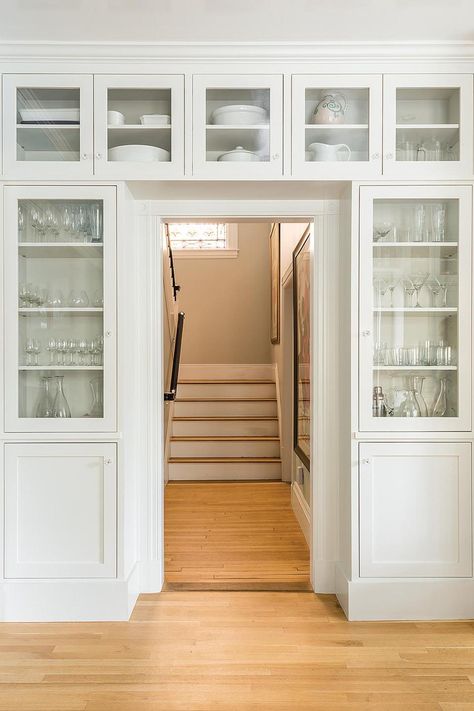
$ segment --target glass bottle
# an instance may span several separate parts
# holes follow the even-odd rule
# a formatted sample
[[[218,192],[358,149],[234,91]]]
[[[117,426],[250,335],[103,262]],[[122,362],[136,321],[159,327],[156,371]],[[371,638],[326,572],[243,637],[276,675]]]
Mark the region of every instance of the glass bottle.
[[[52,377],[41,377],[41,391],[35,415],[38,418],[49,418],[53,416],[53,404],[51,396],[50,388]]]
[[[71,412],[66,398],[64,393],[63,386],[63,382],[64,376],[56,376],[56,394],[54,399],[53,406],[52,416],[60,418],[71,418]]]
[[[95,418],[103,418],[103,395],[102,376],[96,376],[89,381],[89,383],[92,395],[92,404],[88,416]]]
[[[445,415],[447,408],[447,378],[441,378],[439,391],[434,405],[433,410],[432,417],[442,417]]]
[[[416,398],[415,391],[414,379],[410,378],[407,384],[406,394],[405,399],[401,402],[399,410],[399,417],[420,417],[421,413],[419,405]]]
[[[414,382],[414,386],[415,398],[419,407],[421,417],[428,417],[428,410],[425,399],[422,394],[422,391],[425,378],[424,376],[417,376],[413,378]]]

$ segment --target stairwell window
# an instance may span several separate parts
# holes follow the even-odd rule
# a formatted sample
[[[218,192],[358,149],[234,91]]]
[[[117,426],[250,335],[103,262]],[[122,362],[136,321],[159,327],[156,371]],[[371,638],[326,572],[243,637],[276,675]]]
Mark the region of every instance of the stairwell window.
[[[237,224],[214,222],[197,222],[189,223],[169,222],[167,225],[171,247],[175,258],[207,258],[238,257],[238,228]]]

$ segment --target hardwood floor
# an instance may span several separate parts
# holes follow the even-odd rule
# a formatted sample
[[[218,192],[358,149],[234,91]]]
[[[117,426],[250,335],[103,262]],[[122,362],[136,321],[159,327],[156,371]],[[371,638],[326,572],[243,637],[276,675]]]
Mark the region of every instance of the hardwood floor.
[[[171,482],[166,486],[165,501],[165,573],[168,586],[174,589],[277,590],[311,590],[309,579],[309,549],[291,507],[290,485],[282,482]]]
[[[474,622],[347,623],[333,596],[318,596],[311,593],[187,592],[166,592],[159,595],[142,595],[129,623],[0,624],[0,711],[472,711],[474,707]]]

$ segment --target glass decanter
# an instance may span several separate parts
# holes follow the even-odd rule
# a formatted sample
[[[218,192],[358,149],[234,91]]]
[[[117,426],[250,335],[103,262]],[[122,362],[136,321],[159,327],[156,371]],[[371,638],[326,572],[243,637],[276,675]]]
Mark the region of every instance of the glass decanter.
[[[92,404],[88,416],[94,418],[103,418],[103,395],[102,376],[96,376],[89,381],[89,383],[92,395]]]
[[[433,410],[432,417],[443,417],[447,410],[447,378],[441,378],[439,391],[434,405]]]
[[[420,410],[420,414],[423,418],[428,416],[428,410],[425,399],[422,394],[422,391],[425,378],[424,376],[417,376],[413,378],[414,386],[415,398]]]
[[[38,418],[48,418],[53,417],[53,403],[50,389],[52,377],[41,377],[41,391],[35,415]]]
[[[420,417],[421,413],[419,405],[416,398],[415,389],[414,378],[409,378],[407,385],[405,399],[401,402],[398,414],[401,417]]]
[[[64,392],[63,388],[63,384],[64,376],[55,376],[56,384],[56,392],[53,404],[52,415],[53,417],[62,418],[71,418],[71,412],[66,398]]]

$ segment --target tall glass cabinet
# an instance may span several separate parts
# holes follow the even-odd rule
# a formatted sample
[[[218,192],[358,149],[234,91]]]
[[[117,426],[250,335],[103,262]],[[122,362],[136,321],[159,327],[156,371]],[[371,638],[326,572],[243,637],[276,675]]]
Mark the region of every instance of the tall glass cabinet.
[[[115,188],[86,186],[55,187],[7,186],[5,191],[5,420],[7,432],[28,431],[33,432],[112,431],[116,430],[115,413],[116,382],[115,331]]]
[[[472,223],[470,186],[363,186],[361,190],[360,258],[359,417],[362,431],[468,431],[471,426],[471,325]]]

